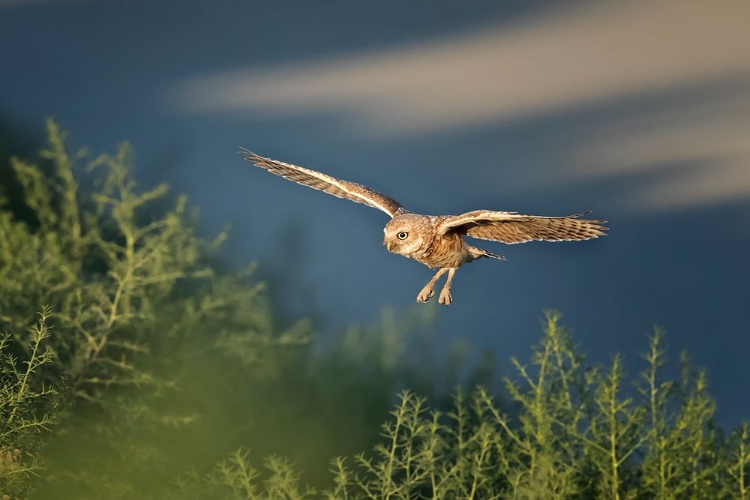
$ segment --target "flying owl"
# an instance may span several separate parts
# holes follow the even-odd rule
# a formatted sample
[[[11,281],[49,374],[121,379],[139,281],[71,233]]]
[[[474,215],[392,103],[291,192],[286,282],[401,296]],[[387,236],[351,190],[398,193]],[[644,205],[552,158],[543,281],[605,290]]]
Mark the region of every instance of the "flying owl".
[[[505,260],[505,257],[468,244],[463,236],[511,244],[533,241],[563,241],[586,240],[606,235],[608,228],[603,226],[604,220],[584,220],[579,218],[590,212],[584,212],[564,217],[552,217],[525,215],[512,212],[477,210],[457,215],[421,215],[409,211],[396,201],[363,185],[334,178],[320,172],[260,156],[241,147],[240,152],[247,160],[275,175],[338,197],[367,205],[385,212],[392,218],[385,226],[383,243],[390,252],[416,260],[432,269],[439,269],[417,296],[417,302],[424,303],[434,296],[435,283],[447,272],[448,276],[439,296],[439,303],[447,306],[452,302],[451,287],[455,272],[463,265],[482,258]]]

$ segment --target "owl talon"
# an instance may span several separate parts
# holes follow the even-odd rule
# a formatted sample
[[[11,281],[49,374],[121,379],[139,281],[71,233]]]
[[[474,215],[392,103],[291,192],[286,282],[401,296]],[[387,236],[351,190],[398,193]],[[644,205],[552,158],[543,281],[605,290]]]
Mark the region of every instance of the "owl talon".
[[[439,303],[446,306],[450,305],[452,301],[452,296],[450,290],[447,288],[443,288],[440,294],[439,299]]]
[[[430,298],[434,296],[434,289],[425,287],[418,295],[417,298],[417,302],[420,303],[426,303]]]

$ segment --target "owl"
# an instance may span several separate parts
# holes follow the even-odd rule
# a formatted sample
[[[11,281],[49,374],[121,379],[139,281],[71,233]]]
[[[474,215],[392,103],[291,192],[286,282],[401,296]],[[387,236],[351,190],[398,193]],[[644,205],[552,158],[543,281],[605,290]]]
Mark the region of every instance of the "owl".
[[[411,212],[396,201],[363,185],[334,178],[320,172],[260,156],[241,147],[240,153],[256,166],[289,180],[338,197],[370,206],[388,214],[391,218],[384,228],[383,243],[389,252],[415,260],[437,271],[416,297],[417,303],[424,303],[434,296],[436,283],[447,272],[447,277],[439,296],[438,303],[448,306],[452,301],[451,287],[455,273],[462,265],[484,258],[506,261],[505,257],[471,245],[465,241],[464,237],[513,244],[531,241],[563,241],[586,240],[606,235],[608,228],[602,225],[606,221],[581,219],[587,212],[561,217],[522,215],[515,212],[476,210],[457,215],[423,215]]]

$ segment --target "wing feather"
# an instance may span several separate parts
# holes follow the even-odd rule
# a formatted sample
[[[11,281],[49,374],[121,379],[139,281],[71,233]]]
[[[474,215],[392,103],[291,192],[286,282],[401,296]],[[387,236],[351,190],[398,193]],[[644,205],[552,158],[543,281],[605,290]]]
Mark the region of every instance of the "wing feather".
[[[454,232],[479,239],[503,242],[509,244],[522,243],[530,241],[564,241],[585,240],[605,236],[608,228],[602,225],[607,221],[601,220],[587,220],[579,218],[590,212],[585,212],[564,217],[549,217],[518,214],[514,212],[501,212],[482,210],[478,210],[447,218],[439,228],[440,233]]]
[[[313,170],[264,157],[240,147],[240,152],[248,162],[249,161],[273,174],[295,182],[327,193],[340,198],[364,204],[382,211],[392,217],[405,210],[398,202],[365,186],[352,182],[341,180]]]

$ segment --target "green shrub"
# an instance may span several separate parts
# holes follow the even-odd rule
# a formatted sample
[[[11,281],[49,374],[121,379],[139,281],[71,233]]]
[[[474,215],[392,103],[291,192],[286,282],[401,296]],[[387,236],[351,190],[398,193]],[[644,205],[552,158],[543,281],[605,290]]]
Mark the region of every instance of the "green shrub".
[[[293,327],[279,331],[262,283],[253,281],[252,266],[241,274],[216,265],[215,251],[226,237],[226,231],[210,242],[196,236],[197,218],[189,213],[183,196],[170,206],[164,185],[142,193],[133,181],[130,149],[126,143],[115,153],[90,157],[85,150],[69,154],[65,134],[51,121],[47,124],[49,140],[38,162],[11,159],[25,205],[21,212],[15,204],[0,212],[0,326],[15,332],[29,321],[28,311],[45,302],[53,308],[56,335],[46,341],[54,355],[35,375],[42,384],[66,383],[59,427],[45,451],[48,466],[36,496],[56,499],[61,491],[70,498],[131,498],[158,497],[161,483],[187,466],[208,467],[240,442],[252,441],[255,451],[288,453],[307,466],[308,478],[324,480],[328,456],[368,446],[377,439],[377,424],[386,416],[397,386],[416,386],[427,390],[438,365],[408,356],[408,346],[417,341],[425,353],[428,316],[403,319],[386,312],[380,324],[366,329],[352,327],[320,349],[310,344],[312,331],[309,322],[279,321]],[[25,343],[12,338],[6,348],[18,356],[30,355]]]
[[[680,381],[662,380],[665,354],[659,330],[652,337],[643,372],[630,384],[618,355],[608,367],[589,366],[554,313],[546,315],[545,334],[526,365],[513,360],[519,374],[504,385],[510,405],[497,401],[492,355],[467,372],[468,346],[456,343],[447,358],[430,350],[431,307],[398,317],[386,309],[379,323],[367,328],[352,327],[324,342],[315,342],[310,322],[276,318],[262,284],[254,281],[251,267],[240,273],[220,270],[215,252],[228,233],[207,242],[196,234],[197,219],[182,196],[170,202],[165,184],[143,192],[133,182],[130,150],[126,143],[113,155],[69,154],[63,133],[51,120],[48,124],[49,143],[38,163],[11,159],[25,207],[20,211],[16,202],[0,211],[0,329],[14,333],[3,337],[0,406],[0,497],[115,499],[143,498],[328,499],[550,499],[616,499],[749,498],[750,436],[747,424],[726,435],[713,424],[714,404],[708,392],[705,372],[692,369],[685,357]],[[44,308],[39,322],[29,313],[48,303],[56,315]]]
[[[0,406],[0,493],[9,496],[19,497],[28,493],[32,478],[41,472],[43,461],[40,453],[43,439],[56,419],[59,394],[54,388],[41,383],[39,379],[39,371],[53,361],[54,354],[49,345],[50,330],[47,324],[50,314],[46,308],[39,315],[39,321],[31,328],[25,336],[19,334],[18,339],[23,342],[29,353],[28,357],[22,360],[6,352],[11,336],[7,334],[0,338]]]
[[[130,146],[123,144],[114,155],[105,154],[90,158],[85,149],[69,154],[65,135],[52,120],[47,122],[48,142],[37,163],[12,157],[10,162],[21,189],[24,211],[0,210],[0,329],[19,332],[32,321],[29,312],[46,303],[56,314],[47,320],[57,333],[44,341],[49,355],[35,368],[34,379],[39,386],[65,385],[59,433],[50,449],[49,479],[60,478],[82,484],[96,483],[95,494],[107,498],[140,471],[156,474],[169,459],[160,452],[158,438],[163,430],[188,425],[198,417],[195,406],[178,395],[182,372],[191,358],[213,349],[241,349],[246,357],[254,353],[253,372],[276,371],[285,351],[306,343],[309,335],[303,324],[281,333],[273,328],[262,284],[251,282],[251,269],[241,273],[217,273],[214,254],[227,232],[208,242],[196,236],[196,216],[187,213],[184,196],[168,207],[166,184],[141,193],[132,178]],[[34,353],[31,345],[18,335],[6,341],[3,351],[19,359],[31,359]],[[119,459],[102,462],[103,452]]]
[[[469,399],[460,388],[456,393],[452,410],[444,412],[428,409],[425,400],[405,390],[391,418],[382,427],[382,440],[370,453],[332,460],[333,485],[319,495],[301,486],[300,477],[287,462],[269,458],[265,474],[250,465],[247,452],[241,450],[219,464],[214,472],[179,482],[177,492],[191,491],[199,498],[269,499],[274,498],[324,498],[331,500],[438,498],[442,499],[687,499],[748,499],[749,437],[747,423],[725,438],[713,426],[714,403],[706,391],[705,373],[685,366],[683,379],[678,383],[660,380],[660,368],[665,363],[661,332],[656,332],[644,357],[648,364],[635,384],[642,398],[629,397],[620,357],[616,356],[608,368],[586,366],[583,356],[574,350],[569,333],[559,326],[558,314],[547,314],[544,341],[534,349],[529,365],[514,361],[520,380],[506,380],[510,395],[520,408],[514,419],[500,411],[488,392],[480,386]]]

